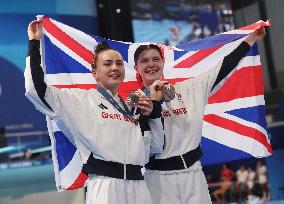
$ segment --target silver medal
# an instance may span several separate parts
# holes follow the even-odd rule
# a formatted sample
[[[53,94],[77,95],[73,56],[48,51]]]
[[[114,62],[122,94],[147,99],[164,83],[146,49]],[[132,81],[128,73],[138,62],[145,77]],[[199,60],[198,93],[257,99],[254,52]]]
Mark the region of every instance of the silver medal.
[[[136,107],[138,103],[139,99],[141,95],[141,93],[137,90],[132,90],[128,95],[126,99],[127,104],[131,107]]]
[[[175,90],[174,86],[171,85],[171,84],[167,84],[163,86],[164,99],[167,103],[168,102],[174,99],[175,97]]]

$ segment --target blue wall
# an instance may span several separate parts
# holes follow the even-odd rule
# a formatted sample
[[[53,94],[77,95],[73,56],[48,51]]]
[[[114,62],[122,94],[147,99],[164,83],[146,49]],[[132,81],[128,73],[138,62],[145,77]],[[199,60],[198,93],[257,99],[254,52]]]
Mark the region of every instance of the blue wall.
[[[284,187],[284,150],[276,150],[275,152],[274,150],[273,156],[267,158],[266,160],[266,164],[268,168],[268,173],[269,181],[271,189],[272,198],[273,200],[282,198],[283,199],[284,198],[283,191],[281,192],[279,192],[279,187]]]
[[[96,11],[96,0],[86,0],[82,1],[78,0],[50,0],[46,1],[42,0],[11,0],[9,1],[1,1],[0,12],[0,23],[1,27],[0,34],[0,116],[0,127],[5,126],[8,133],[14,132],[46,130],[46,124],[44,115],[38,112],[28,100],[24,97],[24,80],[23,73],[25,65],[25,59],[27,51],[27,44],[28,40],[27,35],[27,26],[30,21],[34,20],[37,14],[42,14],[67,24],[92,35],[97,35],[98,31],[98,23]]]

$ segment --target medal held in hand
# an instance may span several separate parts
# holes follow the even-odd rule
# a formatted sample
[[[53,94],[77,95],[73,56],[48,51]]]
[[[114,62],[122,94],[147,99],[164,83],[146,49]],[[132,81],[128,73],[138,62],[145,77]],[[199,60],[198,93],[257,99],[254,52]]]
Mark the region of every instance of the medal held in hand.
[[[164,98],[165,102],[169,102],[175,98],[175,90],[174,86],[173,86],[170,84],[165,84],[163,87]]]
[[[132,90],[128,95],[126,99],[127,104],[131,107],[136,107],[138,103],[140,97],[146,94],[141,90]],[[167,102],[169,102],[175,98],[175,87],[170,84],[166,84],[161,88],[163,91],[164,97],[164,101]],[[158,89],[159,89],[159,87],[155,87]]]
[[[139,99],[140,96],[142,95],[139,90],[132,90],[128,95],[126,99],[127,104],[131,107],[136,107],[138,103]]]

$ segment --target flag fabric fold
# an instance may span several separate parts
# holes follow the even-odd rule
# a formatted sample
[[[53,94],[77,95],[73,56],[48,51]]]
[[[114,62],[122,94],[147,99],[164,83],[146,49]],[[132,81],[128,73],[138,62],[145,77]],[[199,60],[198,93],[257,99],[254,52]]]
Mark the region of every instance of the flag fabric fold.
[[[257,45],[255,45],[240,62],[234,71],[214,89],[206,107],[203,125],[203,135],[201,143],[204,154],[201,160],[204,165],[213,164],[251,157],[263,157],[268,156],[273,152],[266,132],[264,89],[262,71]],[[45,79],[47,84],[60,88],[73,88],[90,89],[96,87],[96,82],[91,73],[91,64],[94,46],[99,42],[106,41],[112,47],[120,51],[124,60],[126,72],[125,80],[119,88],[120,94],[124,99],[131,90],[139,88],[139,84],[136,81],[136,73],[134,69],[134,51],[141,44],[116,41],[88,35],[76,29],[47,17],[43,17],[43,34],[41,44],[42,64],[46,74]],[[202,40],[191,42],[175,47],[159,45],[163,52],[165,62],[164,71],[164,79],[174,84],[185,79],[192,78],[207,71],[213,65],[219,62],[239,45],[248,35],[261,26],[271,26],[270,20],[266,22],[260,21],[251,25],[207,38]],[[88,180],[88,176],[82,170],[84,162],[75,144],[74,139],[64,134],[53,120],[47,117],[47,124],[52,144],[52,154],[57,190],[69,190],[83,187]]]

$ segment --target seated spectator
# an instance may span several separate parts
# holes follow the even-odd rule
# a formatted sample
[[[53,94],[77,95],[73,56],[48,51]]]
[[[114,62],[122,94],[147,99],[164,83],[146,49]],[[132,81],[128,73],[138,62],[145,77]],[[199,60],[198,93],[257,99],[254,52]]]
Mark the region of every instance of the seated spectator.
[[[256,177],[256,174],[254,170],[250,167],[248,169],[248,177],[247,184],[249,192],[251,192],[251,191],[253,187],[254,181]]]
[[[227,180],[231,181],[233,177],[233,173],[234,173],[232,169],[230,168],[228,164],[223,164],[222,167],[221,174],[220,172],[221,179],[224,178],[222,179]]]
[[[262,161],[258,161],[256,167],[256,173],[258,181],[258,182],[260,185],[262,189],[264,197],[267,199],[269,198],[269,190],[267,174],[267,169],[265,165],[264,165]]]
[[[236,172],[237,180],[238,191],[239,196],[238,196],[239,198],[239,202],[242,202],[246,200],[247,198],[248,186],[247,188],[248,175],[248,171],[245,167],[244,165],[241,165],[240,169]]]
[[[262,188],[257,179],[255,179],[251,192],[252,193],[248,196],[248,200],[247,204],[264,204],[263,196],[263,192]]]
[[[218,203],[223,202],[225,197],[225,195],[230,188],[232,183],[231,181],[233,176],[233,171],[227,164],[223,164],[222,169],[220,175],[221,173],[221,183],[220,188],[219,188],[212,193],[212,194]]]

